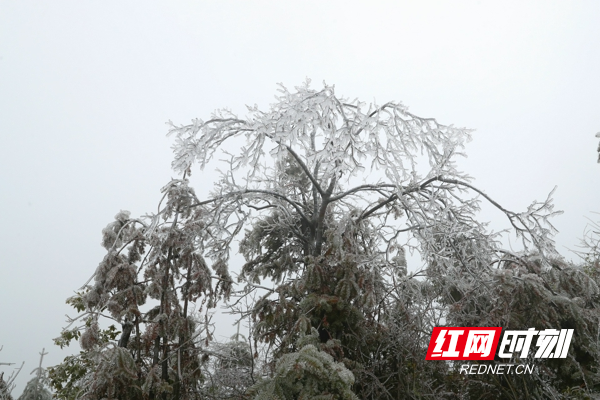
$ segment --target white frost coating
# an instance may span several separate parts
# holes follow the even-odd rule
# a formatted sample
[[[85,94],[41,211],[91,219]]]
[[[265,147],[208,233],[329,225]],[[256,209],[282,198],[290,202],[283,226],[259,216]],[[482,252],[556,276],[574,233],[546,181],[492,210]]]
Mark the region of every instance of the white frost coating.
[[[232,156],[213,193],[214,198],[245,205],[264,206],[266,200],[288,216],[300,211],[300,201],[282,187],[283,170],[278,165],[287,162],[300,170],[319,197],[328,196],[329,207],[338,207],[341,214],[348,210],[347,203],[362,211],[358,219],[369,219],[388,251],[394,244],[397,230],[411,230],[420,243],[419,249],[425,258],[432,258],[443,264],[447,258],[448,242],[442,243],[437,239],[443,235],[491,243],[496,236],[485,233],[485,226],[475,221],[474,214],[479,208],[479,197],[489,201],[508,217],[510,223],[522,240],[524,250],[539,251],[546,263],[546,254],[554,254],[552,235],[555,231],[547,219],[555,213],[549,196],[545,201],[532,203],[525,212],[517,213],[505,209],[471,184],[472,178],[456,169],[455,158],[463,155],[464,144],[471,139],[469,130],[439,123],[433,118],[421,118],[409,112],[402,103],[388,102],[382,105],[369,104],[336,96],[334,87],[325,85],[322,90],[313,90],[307,82],[291,92],[281,84],[276,101],[266,112],[250,106],[247,118],[241,118],[227,110],[216,111],[209,120],[194,120],[191,125],[179,126],[170,123],[169,135],[175,135],[173,169],[182,174],[196,164],[203,169],[226,140],[245,140],[241,153]],[[381,214],[388,215],[389,208],[394,208],[394,218],[405,216],[397,222],[382,221]],[[387,205],[383,208],[369,207],[378,197]],[[269,160],[269,155],[275,158],[275,167]]]

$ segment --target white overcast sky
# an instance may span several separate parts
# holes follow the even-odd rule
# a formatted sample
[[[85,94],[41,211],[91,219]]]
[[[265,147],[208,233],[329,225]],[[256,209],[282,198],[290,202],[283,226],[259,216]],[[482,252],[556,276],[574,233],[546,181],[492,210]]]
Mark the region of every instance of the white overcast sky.
[[[195,117],[207,117],[216,108],[227,107],[245,116],[245,104],[270,105],[279,81],[290,88],[310,77],[316,89],[323,81],[336,86],[336,94],[366,101],[402,101],[415,115],[437,118],[440,123],[476,129],[461,167],[475,177],[475,184],[510,209],[523,210],[532,200],[543,200],[556,185],[555,205],[566,212],[555,219],[558,247],[569,259],[593,211],[600,212],[596,134],[600,129],[600,1],[400,1],[378,2],[328,1],[168,1],[0,1],[0,346],[0,362],[26,362],[14,394],[19,395],[44,346],[49,353],[45,366],[58,364],[67,353],[51,345],[65,323],[65,313],[74,314],[63,302],[90,277],[105,253],[100,245],[101,230],[121,208],[139,215],[156,209],[160,188],[176,175],[170,170],[171,150],[165,122],[188,123]],[[503,221],[499,214],[485,213],[483,217],[502,227]],[[204,180],[210,186],[212,174]]]

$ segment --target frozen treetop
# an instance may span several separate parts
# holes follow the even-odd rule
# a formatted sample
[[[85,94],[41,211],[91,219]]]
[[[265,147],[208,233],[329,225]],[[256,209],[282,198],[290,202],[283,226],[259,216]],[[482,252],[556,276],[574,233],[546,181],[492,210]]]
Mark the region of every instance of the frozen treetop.
[[[421,118],[409,113],[407,107],[399,103],[389,102],[380,106],[337,97],[333,86],[326,86],[320,91],[310,89],[308,82],[292,93],[280,84],[276,103],[266,112],[249,106],[250,115],[244,120],[226,110],[216,111],[208,121],[197,119],[191,125],[175,127],[172,123],[170,133],[175,136],[173,169],[183,174],[196,161],[202,169],[226,140],[245,136],[246,142],[239,155],[232,157],[231,164],[233,171],[248,166],[250,170],[248,184],[268,174],[264,160],[266,152],[280,160],[292,156],[313,180],[317,190],[324,192],[328,181],[334,176],[340,184],[359,174],[367,174],[374,169],[382,169],[389,181],[400,189],[405,185],[436,176],[454,176],[458,175],[453,162],[453,157],[459,154],[466,141],[470,139],[469,130],[442,125],[432,118]],[[430,169],[425,176],[419,176],[417,168],[417,154],[426,154]]]
[[[513,228],[522,239],[525,250],[533,250],[542,254],[555,252],[552,239],[553,229],[547,218],[554,214],[550,198],[542,202],[534,202],[524,213],[515,213],[503,208],[485,193],[472,185],[470,177],[457,169],[455,162],[457,156],[461,156],[465,143],[470,140],[470,130],[441,124],[432,118],[422,118],[410,113],[402,103],[369,104],[336,96],[334,87],[325,85],[322,90],[313,90],[308,82],[292,91],[281,85],[275,102],[266,112],[250,106],[247,118],[241,118],[226,110],[216,111],[209,120],[195,119],[191,125],[176,126],[171,123],[169,134],[175,136],[173,169],[185,175],[196,164],[203,170],[220,148],[227,156],[226,167],[208,202],[229,200],[254,209],[275,207],[285,215],[298,215],[305,224],[312,225],[317,237],[301,239],[315,243],[312,254],[320,254],[321,246],[319,221],[328,213],[351,219],[356,223],[368,219],[389,251],[399,231],[412,231],[420,243],[420,251],[428,257],[437,257],[444,253],[437,238],[442,234],[465,238],[474,237],[474,232],[484,235],[484,225],[475,221],[474,213],[479,210],[479,200],[482,196],[507,216]],[[228,140],[242,146],[233,155],[224,150]],[[402,223],[390,223],[389,214]]]

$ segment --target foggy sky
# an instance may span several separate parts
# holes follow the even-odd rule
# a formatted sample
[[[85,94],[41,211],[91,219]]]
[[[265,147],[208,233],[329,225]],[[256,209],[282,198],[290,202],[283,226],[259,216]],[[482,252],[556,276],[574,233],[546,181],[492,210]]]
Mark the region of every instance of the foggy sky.
[[[65,314],[76,315],[63,301],[87,281],[105,254],[100,245],[101,231],[120,209],[131,210],[133,217],[155,210],[162,186],[177,175],[170,170],[171,152],[165,121],[186,125],[195,117],[206,118],[216,108],[228,107],[244,117],[246,104],[266,107],[272,103],[278,81],[291,88],[311,77],[315,89],[324,81],[335,86],[337,95],[371,102],[402,101],[416,115],[436,118],[440,123],[476,129],[459,166],[475,178],[474,184],[507,208],[521,212],[534,200],[543,200],[556,185],[555,205],[565,213],[555,219],[558,248],[567,258],[577,260],[573,253],[589,218],[600,220],[600,194],[597,188],[600,165],[596,165],[600,111],[600,1],[509,1],[412,2],[284,1],[158,2],[0,1],[0,347],[0,362],[26,362],[13,395],[19,396],[45,346],[45,367],[61,362],[65,355],[80,351],[77,344],[62,352],[51,343],[65,325]],[[486,210],[481,217],[499,228],[507,226],[499,213]],[[194,177],[210,186],[215,175],[209,172]],[[12,367],[0,367],[8,376]]]

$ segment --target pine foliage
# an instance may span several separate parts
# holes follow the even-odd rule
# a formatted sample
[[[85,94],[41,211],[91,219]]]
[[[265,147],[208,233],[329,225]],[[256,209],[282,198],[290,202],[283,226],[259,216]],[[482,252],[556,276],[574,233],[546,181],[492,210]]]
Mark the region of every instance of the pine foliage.
[[[22,369],[24,362],[23,362],[20,367],[15,369],[9,376],[5,376],[4,372],[0,372],[0,400],[13,400],[12,392],[15,387],[15,380]],[[0,365],[7,365],[9,366],[14,364],[12,363],[1,362]],[[0,346],[0,350],[1,352],[4,346]]]
[[[18,400],[49,400],[53,398],[52,394],[48,388],[49,381],[48,374],[45,368],[42,368],[43,358],[46,354],[43,349],[40,355],[40,359],[39,366],[33,370],[31,374],[36,375],[27,384],[23,392],[19,397]]]
[[[18,400],[48,400],[52,399],[52,393],[44,386],[39,384],[37,378],[32,378],[27,384],[21,396],[19,396]]]
[[[0,373],[0,400],[13,400],[13,398],[11,394],[12,388],[4,379],[4,373]]]
[[[311,399],[320,400],[358,400],[357,396],[352,392],[351,387],[354,382],[354,375],[346,368],[343,363],[335,362],[331,355],[320,349],[319,336],[318,332],[313,328],[309,338],[301,337],[298,344],[299,350],[296,352],[285,354],[277,360],[274,376],[259,383],[250,389],[250,394],[256,393],[253,400],[307,400]]]

